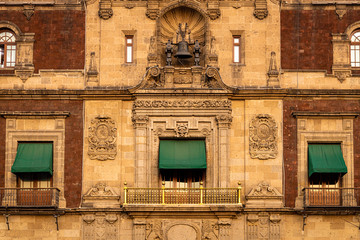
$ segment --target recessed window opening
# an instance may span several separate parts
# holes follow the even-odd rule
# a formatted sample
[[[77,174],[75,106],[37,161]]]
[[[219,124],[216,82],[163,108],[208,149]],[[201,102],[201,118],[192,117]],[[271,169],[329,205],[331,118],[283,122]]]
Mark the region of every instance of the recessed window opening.
[[[131,35],[126,35],[125,38],[126,54],[125,58],[126,56],[126,63],[132,63],[133,61],[133,36]]]
[[[360,29],[358,29],[352,34],[351,39],[350,51],[351,61],[351,66],[354,67],[360,67]]]
[[[240,63],[240,44],[241,44],[240,40],[240,36],[233,36],[233,62],[236,63]]]

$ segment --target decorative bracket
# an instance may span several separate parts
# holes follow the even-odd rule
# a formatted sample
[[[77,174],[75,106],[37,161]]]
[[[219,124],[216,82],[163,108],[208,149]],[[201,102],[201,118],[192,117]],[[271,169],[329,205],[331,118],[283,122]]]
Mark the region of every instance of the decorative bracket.
[[[254,16],[260,20],[262,20],[266,18],[268,14],[267,5],[267,1],[265,0],[255,0],[254,6],[255,4]]]
[[[159,5],[159,0],[148,0],[147,3],[147,7],[146,16],[152,20],[156,20],[159,15],[159,10],[160,12]]]
[[[207,8],[208,14],[211,20],[214,20],[220,17],[221,14],[219,6],[220,4],[219,5],[219,0],[209,0],[207,6],[208,4],[208,10]]]
[[[105,20],[107,20],[112,17],[113,13],[112,7],[112,3],[111,0],[100,0],[99,7],[99,12],[98,10],[99,17]]]
[[[28,5],[24,5],[24,7],[23,12],[26,17],[26,18],[29,22],[34,13],[34,5],[30,4]]]

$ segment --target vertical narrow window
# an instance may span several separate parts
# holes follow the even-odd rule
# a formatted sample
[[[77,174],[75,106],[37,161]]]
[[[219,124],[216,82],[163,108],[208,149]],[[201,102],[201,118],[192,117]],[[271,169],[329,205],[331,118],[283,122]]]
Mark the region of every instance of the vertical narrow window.
[[[360,67],[360,29],[358,29],[352,34],[351,39],[350,53],[351,59],[351,66],[354,67]]]
[[[132,35],[128,35],[124,37],[126,38],[125,39],[126,43],[125,42],[126,50],[126,63],[132,63],[133,61],[133,37]]]
[[[233,62],[236,63],[240,63],[240,36],[233,36]]]
[[[15,36],[13,33],[6,31],[2,32],[0,32],[0,68],[13,67],[15,67],[16,46],[15,40]]]

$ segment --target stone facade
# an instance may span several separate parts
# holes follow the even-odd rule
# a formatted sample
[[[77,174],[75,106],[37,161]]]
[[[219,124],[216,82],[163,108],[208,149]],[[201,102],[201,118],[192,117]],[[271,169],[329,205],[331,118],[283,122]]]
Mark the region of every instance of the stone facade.
[[[0,33],[8,31],[15,35],[16,59],[14,67],[0,67],[0,223],[0,239],[53,239],[100,240],[105,239],[152,240],[319,239],[359,239],[359,200],[355,192],[360,184],[360,139],[359,68],[351,67],[350,35],[360,28],[360,4],[355,1],[267,0],[205,1],[183,0],[176,1],[56,0],[51,3],[45,1],[0,3]],[[53,165],[52,186],[60,191],[54,205],[21,205],[21,176],[10,171],[18,152],[17,145],[24,142],[51,142],[53,146]],[[308,145],[314,143],[339,143],[347,170],[338,186],[353,192],[335,189],[330,193],[339,193],[337,206],[308,206],[309,200],[304,189],[311,186],[308,174]],[[202,140],[205,145],[206,169],[200,170],[202,175],[197,188],[168,190],[168,177],[159,167],[160,143],[164,140]],[[26,193],[39,193],[39,189],[26,189]]]

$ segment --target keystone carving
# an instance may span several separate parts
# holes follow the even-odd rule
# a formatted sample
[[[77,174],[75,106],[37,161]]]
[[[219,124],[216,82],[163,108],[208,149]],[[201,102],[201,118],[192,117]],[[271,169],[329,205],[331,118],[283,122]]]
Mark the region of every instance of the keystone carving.
[[[255,0],[255,5],[254,16],[260,20],[262,20],[267,17],[268,13],[267,6],[267,1],[265,0]]]
[[[118,232],[118,226],[117,215],[113,214],[97,213],[95,214],[89,214],[83,215],[83,239],[109,240],[114,240],[119,239]]]
[[[189,130],[188,125],[188,123],[176,123],[176,127],[175,131],[176,133],[176,137],[188,137]]]
[[[116,145],[117,136],[116,132],[115,123],[110,117],[104,116],[99,116],[91,121],[91,127],[89,127],[89,139],[88,137],[89,145],[88,154],[91,160],[114,160],[116,156],[117,152]]]
[[[101,0],[99,3],[99,12],[98,10],[99,17],[105,20],[106,20],[112,17],[113,13],[112,7],[112,3],[111,0]]]
[[[28,5],[24,5],[24,7],[23,12],[26,17],[26,18],[29,22],[34,13],[34,5],[30,5],[32,4]]]
[[[343,71],[335,70],[334,73],[335,76],[341,83],[345,81],[347,77],[351,77],[352,76],[351,71],[352,70],[345,70]]]
[[[250,135],[249,140],[250,154],[251,158],[257,158],[261,160],[264,160],[276,157],[278,152],[277,145],[277,128],[275,120],[271,116],[267,114],[259,114],[253,118],[250,124]]]

